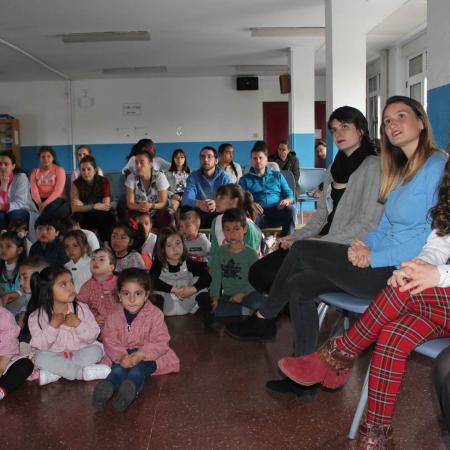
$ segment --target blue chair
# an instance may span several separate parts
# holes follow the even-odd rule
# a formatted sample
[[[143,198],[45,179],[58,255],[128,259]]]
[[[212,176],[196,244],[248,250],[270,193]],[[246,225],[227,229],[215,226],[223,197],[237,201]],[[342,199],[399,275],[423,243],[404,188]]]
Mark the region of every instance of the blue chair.
[[[371,299],[355,297],[345,293],[327,293],[319,296],[320,303],[318,307],[319,319],[319,326],[321,326],[329,306],[346,311],[362,314],[367,308],[371,302]],[[358,433],[359,426],[368,400],[368,381],[370,369],[370,364],[369,364],[361,392],[360,399],[358,403],[350,429],[348,435],[349,439],[355,439]],[[447,347],[450,345],[450,338],[441,338],[426,342],[415,348],[416,352],[434,359]],[[349,326],[348,317],[343,325],[346,330]]]
[[[294,202],[296,202],[296,192],[295,185],[296,185],[294,176],[292,172],[288,170],[282,170],[280,171],[286,180],[289,186],[293,192],[294,194]]]
[[[300,191],[300,196],[297,200],[299,204],[300,213],[301,217],[301,223],[304,224],[303,209],[303,203],[312,202],[316,202],[318,199],[311,197],[306,194],[319,186],[319,184],[323,182],[325,176],[326,170],[322,168],[300,168],[300,175],[299,179]]]

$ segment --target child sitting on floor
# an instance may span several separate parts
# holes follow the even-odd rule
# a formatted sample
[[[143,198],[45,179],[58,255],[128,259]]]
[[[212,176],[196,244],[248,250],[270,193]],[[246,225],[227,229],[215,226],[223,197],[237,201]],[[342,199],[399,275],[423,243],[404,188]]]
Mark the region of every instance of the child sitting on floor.
[[[152,230],[152,220],[150,214],[147,212],[142,212],[136,211],[133,215],[136,219],[137,223],[142,226],[144,233],[145,241],[141,248],[141,254],[144,260],[146,266],[149,270],[151,268],[153,251],[156,243],[157,235],[151,232]]]
[[[110,245],[116,258],[116,272],[121,272],[123,269],[131,267],[145,269],[145,264],[142,257],[135,249],[141,247],[143,240],[143,231],[141,226],[133,219],[132,223],[125,222],[118,222],[113,226],[110,241]]]
[[[69,261],[63,266],[71,272],[75,288],[76,293],[78,293],[82,285],[91,278],[90,263],[90,257],[88,251],[89,248],[86,236],[81,230],[73,230],[64,235],[63,240],[64,248]]]
[[[85,380],[104,379],[109,374],[110,368],[102,364],[96,364],[103,357],[103,350],[101,345],[96,339],[99,334],[100,329],[93,315],[86,304],[77,302],[71,274],[67,269],[60,267],[47,267],[39,273],[33,273],[31,280],[32,296],[40,299],[36,311],[31,312],[28,323],[31,336],[31,346],[37,350],[35,356],[35,366],[40,369],[39,380],[41,386],[56,381],[61,377],[71,380]]]
[[[211,282],[211,278],[204,264],[193,260],[187,256],[187,251],[180,233],[172,228],[165,228],[159,232],[155,250],[155,256],[151,272],[154,280],[155,294],[163,298],[163,310],[165,315],[182,315],[190,313],[195,313],[198,307],[206,325],[211,324],[211,302],[207,290]]]
[[[32,245],[31,241],[28,238],[29,232],[28,223],[22,220],[18,219],[11,221],[8,226],[8,231],[12,231],[17,232],[19,236],[24,238],[25,240],[25,251],[27,257],[28,255]]]
[[[120,302],[107,317],[102,336],[106,354],[105,359],[112,363],[111,372],[105,380],[98,383],[95,387],[92,402],[93,407],[98,410],[103,410],[110,398],[116,393],[112,403],[114,408],[119,411],[123,411],[132,403],[142,390],[146,378],[153,374],[157,375],[175,372],[179,372],[179,359],[169,346],[170,336],[161,311],[150,303],[151,289],[150,278],[144,270],[130,268],[121,272],[118,278],[117,288]]]
[[[49,264],[63,266],[68,260],[67,256],[66,256],[62,242],[59,238],[59,222],[53,216],[45,215],[40,215],[36,221],[35,225],[37,240],[31,247],[29,256],[40,256],[46,259]]]
[[[245,245],[244,238],[247,228],[246,216],[244,210],[237,208],[228,209],[223,215],[222,220],[223,232],[227,243],[220,246],[211,263],[212,281],[210,291],[215,316],[229,316],[240,315],[246,312],[243,307],[255,310],[262,306],[265,299],[263,295],[255,291],[248,281],[248,272],[250,267],[258,258],[255,250]],[[224,290],[221,296],[221,286]]]
[[[184,240],[187,249],[188,255],[191,259],[201,262],[206,262],[210,251],[211,244],[210,242],[204,233],[199,233],[200,226],[201,222],[200,217],[195,211],[191,210],[186,212],[181,215],[180,220],[179,228]]]
[[[20,329],[11,313],[0,305],[0,400],[4,399],[9,393],[24,383],[33,370],[33,362],[27,358],[19,358],[19,345],[18,336]]]
[[[88,304],[97,322],[102,330],[107,316],[117,304],[116,297],[116,286],[117,278],[114,273],[116,259],[112,251],[106,247],[101,247],[94,252],[91,258],[90,265],[90,269],[92,276],[81,288],[77,297],[78,300]]]

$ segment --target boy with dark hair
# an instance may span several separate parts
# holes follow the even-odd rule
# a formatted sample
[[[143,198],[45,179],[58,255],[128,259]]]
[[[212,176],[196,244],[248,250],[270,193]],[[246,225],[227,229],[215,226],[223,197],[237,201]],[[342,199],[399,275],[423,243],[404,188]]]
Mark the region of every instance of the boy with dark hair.
[[[255,250],[245,245],[244,238],[247,228],[246,216],[244,211],[238,208],[227,209],[223,215],[222,222],[223,230],[227,243],[221,246],[213,258],[211,266],[212,274],[212,281],[210,289],[215,316],[234,316],[249,312],[244,309],[256,310],[261,307],[265,299],[263,295],[255,291],[248,280],[248,271],[251,266],[258,258]],[[221,296],[221,285],[224,291]]]
[[[206,263],[210,252],[211,244],[207,237],[204,233],[199,233],[201,222],[199,214],[196,211],[192,210],[181,214],[179,228],[188,251],[188,256],[195,261]]]
[[[62,242],[59,238],[59,225],[58,220],[54,217],[45,214],[38,217],[35,223],[35,227],[37,238],[37,240],[31,247],[29,256],[40,256],[46,259],[50,265],[64,266],[68,259],[65,253],[64,247]]]

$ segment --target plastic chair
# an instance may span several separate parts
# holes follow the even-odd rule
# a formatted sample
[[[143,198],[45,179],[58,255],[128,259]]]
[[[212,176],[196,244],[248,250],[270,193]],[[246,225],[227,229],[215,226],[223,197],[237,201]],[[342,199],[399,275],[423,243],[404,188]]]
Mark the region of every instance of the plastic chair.
[[[372,301],[371,299],[355,297],[345,293],[327,293],[319,296],[320,303],[318,307],[319,319],[319,325],[321,327],[329,305],[339,309],[360,314],[364,312]],[[370,368],[369,364],[362,388],[360,397],[352,422],[348,435],[349,439],[355,439],[368,401],[368,383]],[[450,338],[441,338],[426,342],[415,348],[415,351],[425,356],[435,359],[446,347],[450,345]],[[348,330],[348,319],[346,319],[347,323],[343,325]]]
[[[304,224],[303,209],[303,203],[311,202],[315,202],[318,200],[316,198],[308,196],[307,193],[313,190],[319,186],[319,184],[323,182],[326,173],[326,169],[320,168],[300,168],[300,175],[299,179],[300,191],[300,196],[297,200],[299,204],[300,213],[301,217],[301,223]]]

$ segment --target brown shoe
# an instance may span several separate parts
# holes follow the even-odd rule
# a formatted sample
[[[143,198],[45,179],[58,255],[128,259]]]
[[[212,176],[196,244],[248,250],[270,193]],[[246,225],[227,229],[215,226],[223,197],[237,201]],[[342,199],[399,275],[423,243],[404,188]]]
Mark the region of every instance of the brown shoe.
[[[374,425],[365,423],[360,426],[357,446],[357,450],[394,450],[393,431],[392,426],[380,425]]]

